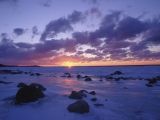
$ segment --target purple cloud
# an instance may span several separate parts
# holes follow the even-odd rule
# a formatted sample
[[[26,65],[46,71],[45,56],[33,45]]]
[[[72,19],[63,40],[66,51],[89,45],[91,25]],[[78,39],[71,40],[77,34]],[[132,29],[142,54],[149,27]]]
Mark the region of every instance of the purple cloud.
[[[18,36],[21,35],[26,31],[24,29],[20,28],[16,28],[12,31]]]
[[[73,29],[71,25],[70,26],[70,21],[69,21],[65,18],[60,18],[56,20],[54,20],[52,21],[47,24],[45,29],[43,33],[42,32],[40,40],[43,41],[44,41],[48,38],[53,38],[54,37],[59,33],[63,32],[63,33],[67,31],[72,31]]]
[[[74,24],[78,22],[82,21],[86,19],[86,14],[82,12],[74,10],[72,14],[70,15],[68,15],[68,19],[72,25],[73,24]]]
[[[99,8],[94,7],[92,9],[91,7],[90,13],[91,15],[97,17],[99,17],[103,14],[97,9]]]

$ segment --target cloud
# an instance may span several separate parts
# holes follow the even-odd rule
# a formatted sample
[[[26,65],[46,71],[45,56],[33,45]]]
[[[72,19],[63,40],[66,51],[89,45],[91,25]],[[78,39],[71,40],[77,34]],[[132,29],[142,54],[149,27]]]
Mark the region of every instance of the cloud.
[[[75,10],[71,13],[73,14],[68,15],[68,19],[72,25],[73,24],[74,24],[81,21],[82,23],[86,18],[86,13],[85,13],[78,11]]]
[[[15,28],[14,30],[13,28],[13,33],[14,33],[18,36],[24,34],[25,32],[25,30],[21,28]]]
[[[3,38],[7,38],[8,36],[8,34],[6,33],[1,33],[0,37],[1,36]]]
[[[91,7],[90,14],[93,16],[98,17],[102,16],[102,13],[97,9],[99,8],[94,7],[92,9]]]
[[[57,34],[62,32],[65,33],[67,31],[72,31],[73,29],[71,25],[70,26],[70,21],[69,21],[65,18],[59,18],[59,19],[51,21],[47,24],[45,29],[43,33],[42,32],[40,40],[43,41],[47,39],[48,38],[52,38],[56,36]]]

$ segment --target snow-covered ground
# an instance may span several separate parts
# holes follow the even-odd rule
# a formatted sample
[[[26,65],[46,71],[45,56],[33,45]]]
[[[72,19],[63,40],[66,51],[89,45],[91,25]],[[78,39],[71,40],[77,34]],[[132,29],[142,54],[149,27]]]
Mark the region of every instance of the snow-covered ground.
[[[31,76],[28,74],[0,74],[0,80],[7,82],[14,82],[9,84],[0,84],[0,120],[160,120],[160,81],[154,84],[153,83],[153,87],[147,87],[145,84],[149,83],[144,78],[150,78],[160,76],[160,66],[135,66],[130,67],[73,67],[69,68],[65,67],[4,67],[0,68],[0,70],[8,69],[9,70],[20,70],[26,72],[39,73],[43,75],[39,76]],[[12,100],[3,100],[6,98],[16,95],[19,88],[15,86],[20,82],[23,82],[29,85],[31,83],[38,83],[43,85],[47,89],[44,93],[46,97],[38,100],[37,102],[27,103],[29,104],[14,105]],[[68,98],[69,95],[73,90],[78,91],[80,90],[95,91],[97,95],[93,95],[86,93],[87,97],[82,98],[90,105],[89,113],[82,114],[74,113],[70,113],[67,109],[68,105],[77,101],[78,100]],[[114,75],[114,77],[133,77],[128,80],[123,80],[117,81],[104,78],[97,77],[97,76],[108,75],[118,70],[124,74],[120,75]],[[76,77],[77,74],[84,76],[86,75],[91,76],[92,80],[88,82],[84,81],[84,78],[78,79]],[[72,76],[71,78],[59,77],[68,71]],[[99,107],[93,105],[96,103],[104,104],[104,106]],[[98,99],[96,102],[92,102],[90,99],[95,97]]]

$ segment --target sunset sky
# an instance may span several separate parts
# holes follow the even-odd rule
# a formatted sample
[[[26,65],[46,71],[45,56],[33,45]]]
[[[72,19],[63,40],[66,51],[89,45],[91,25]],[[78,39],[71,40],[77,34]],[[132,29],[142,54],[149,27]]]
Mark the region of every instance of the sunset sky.
[[[116,65],[133,65],[156,64],[160,64],[160,0],[0,0],[0,64],[13,65],[31,65],[54,66],[71,66]]]

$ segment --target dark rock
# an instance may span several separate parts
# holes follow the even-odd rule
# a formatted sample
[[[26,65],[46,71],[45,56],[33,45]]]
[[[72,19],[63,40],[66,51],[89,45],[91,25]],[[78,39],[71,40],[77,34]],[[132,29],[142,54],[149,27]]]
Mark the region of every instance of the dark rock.
[[[89,111],[89,107],[88,103],[84,100],[79,100],[75,102],[76,103],[71,104],[67,107],[68,111],[73,112],[80,113],[81,114],[90,112]]]
[[[123,87],[125,89],[129,89],[127,87]]]
[[[40,76],[42,74],[39,73],[35,73],[36,76]]]
[[[0,83],[7,84],[13,83],[12,82],[8,82],[2,81],[0,79]]]
[[[69,97],[69,98],[74,99],[82,99],[82,97],[87,97],[87,95],[85,95],[85,94],[80,92],[72,91],[72,92]]]
[[[86,90],[81,90],[78,92],[82,93],[86,92],[87,93],[89,92]]]
[[[104,80],[100,79],[102,80],[98,80],[102,82]]]
[[[121,79],[119,78],[115,78],[114,77],[115,81],[119,81]]]
[[[21,88],[20,88],[17,93],[16,96],[16,102],[17,100],[16,104],[23,102],[23,103],[34,102],[38,100],[39,98],[43,98],[46,96],[42,93],[44,92],[42,92],[37,88],[34,86],[25,86]]]
[[[36,83],[31,83],[30,86],[34,86],[39,89],[39,90],[44,91],[47,89],[40,84]]]
[[[89,100],[93,101],[97,101],[97,98],[92,98]]]
[[[78,74],[77,77],[78,78],[82,78],[82,76]]]
[[[148,87],[154,87],[152,85],[148,84],[145,85]]]
[[[114,74],[117,75],[121,75],[123,73],[120,71],[115,71]]]
[[[89,77],[88,77],[84,80],[87,81],[91,81],[93,80]]]
[[[24,83],[20,82],[17,86],[17,87],[21,87],[28,86]]]
[[[98,104],[93,104],[98,107],[103,106],[104,106],[104,104],[96,103]]]
[[[95,91],[91,91],[91,92],[88,93],[94,95],[96,94]]]
[[[30,76],[34,76],[34,73],[31,73]]]
[[[158,79],[154,78],[150,80],[149,79],[149,84],[153,84],[157,82],[157,80]]]

